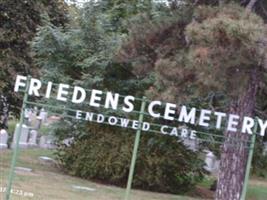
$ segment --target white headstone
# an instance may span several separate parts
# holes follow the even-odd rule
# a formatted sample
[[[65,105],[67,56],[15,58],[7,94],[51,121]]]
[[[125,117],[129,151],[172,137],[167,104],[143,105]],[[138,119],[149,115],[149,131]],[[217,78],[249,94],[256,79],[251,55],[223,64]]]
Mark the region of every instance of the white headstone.
[[[57,162],[53,159],[49,157],[45,156],[40,156],[39,159],[40,161],[48,163],[55,163]]]
[[[15,170],[18,172],[32,172],[33,170],[31,168],[19,167],[15,167]]]
[[[46,144],[47,142],[47,148],[51,149],[55,149],[56,147],[55,142],[55,138],[52,136],[48,136],[47,139]]]
[[[41,136],[39,142],[39,147],[42,148],[47,148],[47,143],[46,145],[47,137],[48,136]]]
[[[38,107],[36,105],[33,109],[35,114],[37,114],[38,110]]]
[[[88,187],[80,186],[76,185],[72,185],[72,188],[78,190],[83,190],[91,192],[96,191],[96,189]]]
[[[30,134],[28,145],[32,147],[38,146],[37,145],[37,140],[38,132],[36,130],[32,130],[31,129]]]
[[[36,120],[36,116],[37,118],[36,113],[34,109],[30,109],[29,114],[28,112],[29,118],[28,120],[30,125],[33,126],[33,124]]]
[[[64,144],[69,147],[74,141],[74,139],[72,136],[71,138],[67,138],[62,141],[63,143]]]
[[[208,151],[206,155],[205,162],[206,165],[204,167],[207,171],[211,172],[213,171],[215,166],[216,156],[210,151]]]
[[[29,116],[30,118],[30,112],[31,112],[29,108],[26,108],[24,112],[24,124],[29,125],[30,125],[30,121]]]
[[[50,136],[42,136],[40,137],[39,146],[40,148],[51,149],[57,148],[56,147],[56,145],[54,143],[54,138]]]
[[[22,148],[27,148],[28,144],[28,140],[29,130],[28,125],[27,127],[24,123],[21,128],[21,134],[19,142],[19,147]],[[14,148],[16,143],[16,140],[19,129],[19,124],[17,124],[15,130],[14,136],[13,137],[13,141],[12,148]]]
[[[47,119],[47,113],[44,109],[43,107],[40,112],[39,117],[43,120],[41,121],[45,123]]]
[[[190,139],[186,138],[182,140],[184,145],[189,149],[193,151],[197,151],[199,147],[199,144],[197,139],[195,140]]]
[[[36,116],[36,119],[33,124],[33,128],[37,130],[41,128],[42,123],[42,119],[39,115],[37,118]]]
[[[28,108],[26,108],[24,112],[24,116],[25,118],[29,118],[30,113],[30,109]]]
[[[2,129],[0,131],[0,149],[6,149],[7,148],[8,134],[6,130]]]

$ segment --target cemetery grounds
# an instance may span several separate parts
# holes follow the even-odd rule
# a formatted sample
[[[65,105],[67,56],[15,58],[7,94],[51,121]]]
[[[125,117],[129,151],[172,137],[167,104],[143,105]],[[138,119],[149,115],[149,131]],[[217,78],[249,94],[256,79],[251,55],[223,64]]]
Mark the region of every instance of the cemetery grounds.
[[[17,167],[24,167],[21,169],[17,169],[15,178],[14,180],[13,189],[22,191],[23,194],[13,194],[11,199],[18,200],[28,199],[41,200],[59,200],[63,199],[88,200],[116,200],[123,199],[125,188],[121,188],[97,183],[64,174],[55,164],[47,162],[47,163],[40,160],[40,156],[44,156],[54,158],[54,150],[34,148],[35,149],[25,149],[21,150],[17,164]],[[132,190],[131,197],[135,200],[181,200],[212,199],[212,193],[209,188],[213,181],[213,177],[206,177],[204,181],[199,185],[197,186],[196,190],[184,196],[166,194],[162,194],[136,190]],[[247,199],[252,200],[266,200],[267,194],[267,180],[255,178],[253,178],[250,182]],[[11,150],[1,150],[0,155],[0,186],[2,187],[6,185],[9,171],[11,156]],[[4,199],[4,193],[2,190],[0,194],[0,199]],[[27,196],[28,193],[32,193],[34,197]],[[27,169],[31,169],[33,171],[27,171]]]
[[[83,179],[68,175],[61,169],[60,169],[55,160],[55,150],[39,146],[34,147],[23,148],[19,150],[19,155],[16,166],[15,176],[12,188],[13,189],[12,200],[21,200],[25,199],[40,200],[73,200],[122,200],[125,192],[125,188],[121,188]],[[206,176],[203,182],[198,185],[195,190],[188,193],[183,196],[178,195],[166,194],[137,190],[131,190],[131,199],[136,200],[183,200],[212,199],[214,192],[210,191],[210,187],[216,178],[211,176]],[[5,190],[7,183],[10,168],[11,164],[12,150],[8,149],[0,149],[0,200],[4,199],[5,195]],[[252,177],[250,181],[248,192],[247,199],[252,200],[267,200],[267,179],[261,179]],[[9,133],[14,132],[16,122],[11,122],[10,125]]]

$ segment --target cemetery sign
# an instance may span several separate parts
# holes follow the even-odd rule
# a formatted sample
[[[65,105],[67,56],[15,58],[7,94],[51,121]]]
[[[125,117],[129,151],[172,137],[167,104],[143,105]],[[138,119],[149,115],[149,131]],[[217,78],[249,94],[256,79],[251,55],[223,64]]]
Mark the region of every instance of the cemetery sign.
[[[267,121],[259,118],[254,119],[250,116],[241,117],[235,114],[229,114],[222,112],[218,112],[207,109],[199,109],[182,105],[177,105],[173,103],[164,102],[157,100],[151,101],[144,98],[138,98],[131,95],[122,95],[117,93],[95,89],[88,89],[78,86],[72,86],[62,83],[47,82],[28,76],[17,75],[15,83],[14,92],[24,92],[23,103],[18,131],[14,139],[15,145],[9,177],[6,196],[6,200],[10,199],[12,184],[14,177],[14,173],[19,147],[25,112],[27,106],[36,106],[48,109],[51,114],[59,115],[65,118],[66,117],[76,120],[81,120],[132,129],[136,130],[136,134],[135,139],[125,196],[125,200],[129,200],[130,193],[141,133],[142,131],[174,136],[180,139],[186,139],[199,142],[202,141],[219,144],[224,144],[224,140],[234,148],[244,148],[249,150],[246,172],[242,194],[242,199],[245,199],[246,192],[256,135],[264,136],[267,128]],[[225,130],[233,133],[237,132],[252,135],[251,139],[245,140],[234,137],[229,141],[227,137],[221,134],[214,134],[215,130]],[[47,103],[47,100],[59,102],[54,104]],[[33,131],[31,135],[34,139],[35,135]],[[193,129],[198,126],[197,132]],[[36,99],[41,99],[44,101],[36,101]],[[206,133],[211,130],[213,133]],[[138,116],[138,120],[136,119],[136,113]],[[28,98],[32,97],[32,101]],[[132,114],[134,118],[131,118]]]
[[[161,101],[152,101],[148,103],[147,112],[152,118],[162,118],[169,121],[177,121],[181,123],[194,125],[207,128],[212,125],[211,118],[214,122],[213,126],[219,130],[225,127],[226,131],[236,132],[239,131],[246,134],[252,134],[256,123],[259,125],[260,131],[260,135],[264,137],[267,126],[267,120],[263,120],[258,117],[256,122],[253,118],[246,116],[242,119],[237,115],[233,114],[228,114],[221,112],[216,112],[206,109],[201,109],[197,111],[196,107],[188,108],[184,105],[180,106],[172,103],[165,103]],[[68,102],[68,96],[73,104],[80,104],[85,103],[86,99],[89,99],[88,106],[98,108],[101,106],[101,102],[103,102],[103,108],[108,109],[117,110],[119,106],[119,102],[122,102],[121,108],[123,112],[130,113],[136,110],[134,102],[137,99],[132,95],[123,96],[117,93],[107,92],[95,89],[90,90],[90,93],[83,88],[78,86],[71,87],[70,85],[61,83],[57,84],[50,82],[44,85],[40,79],[30,78],[29,83],[28,94],[33,96],[40,97],[40,91],[44,91],[44,98],[48,99],[51,98],[52,90],[56,89],[55,97],[57,101]],[[75,118],[79,120],[94,121],[101,123],[105,122],[111,125],[115,125],[127,128],[138,129],[141,125],[142,131],[150,131],[150,122],[142,122],[142,125],[136,120],[130,120],[126,118],[122,118],[113,116],[106,117],[102,114],[78,110],[75,113]],[[160,132],[163,134],[167,134],[176,136],[180,136],[188,132],[184,129],[178,129],[174,128],[168,131],[168,126],[164,125],[160,127]],[[26,88],[27,78],[26,76],[17,75],[14,90],[16,92]],[[195,138],[195,131],[191,131],[190,138]],[[158,108],[163,108],[164,112],[163,113],[157,112]],[[236,127],[241,127],[241,130],[240,130]]]

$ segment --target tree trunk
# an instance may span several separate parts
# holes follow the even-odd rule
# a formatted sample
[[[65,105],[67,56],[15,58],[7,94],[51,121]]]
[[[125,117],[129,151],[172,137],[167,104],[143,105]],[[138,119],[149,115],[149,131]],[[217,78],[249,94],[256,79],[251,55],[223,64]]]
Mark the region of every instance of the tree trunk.
[[[227,139],[225,141],[222,147],[221,154],[220,169],[217,188],[216,193],[216,200],[240,200],[241,195],[244,181],[247,160],[248,154],[248,149],[244,147],[248,144],[242,144],[238,147],[234,147],[231,143],[232,139],[244,140],[249,141],[251,135],[244,133],[236,132],[232,132],[226,131],[224,134]],[[244,116],[253,116],[256,99],[256,95],[258,86],[258,77],[257,68],[251,72],[249,83],[246,90],[237,100],[233,100],[230,106],[230,113],[236,114],[240,116],[240,120],[242,120]],[[241,121],[238,128],[240,131]]]

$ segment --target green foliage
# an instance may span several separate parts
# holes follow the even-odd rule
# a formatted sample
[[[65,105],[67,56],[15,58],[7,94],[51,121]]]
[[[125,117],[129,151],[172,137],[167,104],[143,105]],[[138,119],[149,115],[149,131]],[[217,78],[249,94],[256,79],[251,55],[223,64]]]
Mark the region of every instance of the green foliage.
[[[134,139],[134,134],[127,131],[121,132],[121,130],[100,126],[95,126],[88,129],[88,133],[77,140],[70,146],[61,145],[57,154],[63,169],[73,175],[79,176],[83,178],[100,180],[106,183],[122,186],[126,185],[129,169]],[[175,140],[167,136],[149,135],[144,134],[141,139],[133,184],[133,187],[143,189],[161,192],[182,193],[193,189],[195,184],[202,180],[203,174],[202,168],[203,162],[199,159],[197,154],[185,148],[182,143],[179,143]]]
[[[252,171],[256,176],[267,178],[267,156],[266,152],[264,152],[265,145],[264,144],[262,138],[257,138],[257,142],[254,150],[253,163],[252,161],[253,166]]]
[[[50,19],[51,23],[57,26],[62,25],[66,22],[65,9],[63,1],[40,0],[26,0],[28,1],[14,0],[10,1],[2,0],[0,2],[0,19],[1,23],[0,28],[1,29],[0,36],[0,63],[1,67],[0,78],[0,93],[8,98],[8,103],[14,106],[10,108],[17,113],[19,109],[20,101],[21,97],[13,93],[14,81],[16,74],[30,74],[36,76],[38,75],[38,68],[33,65],[30,53],[29,42],[33,38],[37,28],[42,22],[42,15],[46,14]]]
[[[266,64],[264,61],[266,49],[262,42],[265,36],[266,29],[262,19],[255,14],[247,11],[243,8],[235,4],[229,4],[219,7],[214,6],[210,1],[197,1],[201,4],[206,3],[211,6],[195,6],[190,13],[186,8],[181,9],[185,12],[176,12],[171,16],[162,18],[162,22],[158,23],[152,18],[144,18],[137,23],[130,27],[129,36],[120,48],[120,59],[125,62],[134,64],[133,72],[141,76],[145,79],[149,75],[153,74],[155,81],[149,88],[146,93],[152,98],[157,99],[161,99],[179,104],[186,104],[198,107],[203,107],[227,112],[231,101],[242,95],[247,87],[250,73],[255,69],[260,71],[261,74],[258,81],[262,82],[260,87],[261,93],[258,97],[258,106],[257,113],[266,118],[266,103],[263,103],[266,95]],[[208,147],[219,154],[220,150],[217,145],[210,145]],[[262,152],[256,152],[257,156],[261,157]],[[259,163],[255,162],[255,167],[260,166]],[[222,134],[221,130],[218,134]]]
[[[139,96],[146,94],[151,98],[178,103],[188,102],[189,105],[224,110],[230,97],[241,92],[246,87],[248,71],[255,67],[261,68],[265,50],[258,44],[264,35],[263,21],[257,16],[236,5],[227,5],[223,7],[195,7],[189,3],[168,7],[156,7],[149,1],[136,1],[132,3],[121,1],[106,1],[102,0],[97,3],[91,2],[80,10],[75,10],[75,16],[71,23],[64,28],[58,28],[50,23],[40,28],[32,44],[32,48],[36,64],[44,70],[45,78],[57,82],[75,83],[87,88],[95,88],[112,91]],[[127,133],[121,134],[120,130],[109,128],[100,128],[96,125],[89,125],[83,124],[79,126],[72,121],[64,122],[55,127],[54,132],[60,140],[70,137],[74,137],[74,142],[71,147],[60,146],[58,157],[64,167],[69,173],[83,177],[96,179],[119,185],[125,184],[129,165],[133,139]],[[136,187],[154,190],[167,191],[176,193],[185,191],[201,177],[201,163],[192,159],[197,157],[195,153],[186,154],[185,146],[163,136],[153,136],[154,139],[143,136],[137,170],[138,176],[134,179]],[[234,89],[237,84],[241,86],[240,90]],[[176,153],[179,157],[172,157]],[[172,155],[166,152],[174,152]]]
[[[147,17],[142,18],[129,29],[129,36],[120,48],[120,60],[134,64],[133,72],[136,74],[145,78],[152,74],[156,80],[146,93],[152,97],[180,103],[188,101],[193,97],[202,97],[209,94],[211,91],[227,93],[228,97],[232,98],[241,93],[247,87],[249,71],[256,68],[262,70],[263,63],[266,50],[262,42],[265,36],[265,27],[262,19],[255,14],[247,11],[243,8],[235,4],[228,4],[222,7],[201,6],[194,8],[193,13],[189,11],[190,6],[184,8],[173,13],[169,16],[162,17],[160,21]],[[231,86],[240,84],[240,87],[236,88]]]
[[[152,18],[158,25],[157,30],[161,29],[161,24],[167,21],[161,18],[167,17],[174,19],[166,7],[155,6],[146,1],[140,1],[126,3],[122,1],[101,1],[97,3],[91,2],[81,9],[74,12],[75,20],[68,26],[63,29],[55,27],[50,22],[40,28],[32,44],[32,48],[36,63],[44,69],[45,79],[57,82],[77,83],[86,88],[94,88],[141,96],[144,92],[154,81],[154,74],[146,74],[145,79],[132,71],[137,63],[128,63],[119,59],[118,50],[123,44],[126,34],[133,34],[140,35],[140,31],[146,29],[149,35],[151,26],[145,27],[142,20]],[[115,129],[111,127],[103,127],[96,124],[77,123],[74,121],[65,119],[54,125],[52,130],[59,142],[58,157],[64,169],[70,174],[118,185],[125,185],[128,175],[134,138],[133,134],[121,129]],[[187,150],[183,145],[172,138],[161,136],[147,135],[142,137],[137,166],[137,175],[134,179],[134,187],[165,192],[181,193],[189,190],[202,178],[202,162],[198,158],[196,153]],[[73,138],[74,142],[69,148],[60,142],[67,138]],[[140,44],[152,44],[153,38],[150,42],[140,40]],[[163,30],[160,36],[163,40],[167,31]],[[132,30],[126,29],[130,23]],[[133,28],[140,24],[139,30]],[[167,51],[175,50],[174,46]],[[166,46],[172,42],[167,40]],[[83,105],[84,109],[88,109],[87,105]],[[164,48],[160,51],[164,54]],[[172,35],[177,34],[173,31]]]
[[[189,88],[187,87],[182,87],[186,81],[192,81],[194,78],[193,73],[185,68],[185,51],[184,49],[186,42],[183,31],[186,25],[191,21],[192,17],[191,6],[186,6],[164,15],[163,14],[154,16],[142,15],[135,17],[129,27],[129,36],[124,41],[119,51],[118,58],[121,62],[131,63],[133,66],[133,73],[137,75],[142,80],[150,79],[151,75],[155,81],[151,83],[150,87],[146,90],[146,95],[151,98],[174,102],[179,102],[183,98],[180,94],[186,94]]]
[[[229,95],[239,95],[247,87],[248,77],[248,71],[260,65],[263,65],[263,60],[266,48],[259,44],[264,37],[265,31],[264,23],[261,18],[254,14],[246,11],[242,8],[236,5],[231,4],[217,10],[207,7],[199,7],[195,13],[195,21],[189,24],[186,29],[186,35],[190,44],[189,55],[189,61],[192,62],[193,69],[198,73],[197,78],[205,88],[211,88],[229,93]],[[237,89],[231,87],[237,83],[241,86]]]
[[[129,17],[139,12],[149,12],[151,8],[149,1],[144,2],[139,0],[128,2],[127,3],[119,1],[110,1],[88,2],[84,7],[79,10],[75,10],[71,13],[74,14],[71,24],[63,29],[55,27],[50,22],[40,28],[32,43],[32,49],[36,64],[41,67],[45,75],[45,79],[53,80],[70,83],[75,82],[87,87],[93,87],[112,90],[121,89],[121,93],[137,91],[142,89],[143,85],[147,85],[147,81],[141,82],[136,82],[136,77],[131,71],[131,67],[123,63],[118,63],[114,58],[117,51],[125,35],[126,30],[125,28]]]
[[[184,1],[194,3],[197,5],[201,5],[218,6],[221,4],[222,7],[225,4],[231,3],[235,3],[243,7],[245,7],[252,1],[250,0],[196,0],[198,1],[192,0],[186,0]],[[262,18],[263,18],[266,23],[267,20],[267,11],[266,13],[267,7],[267,1],[257,0],[252,8],[253,12],[254,12]],[[177,0],[169,0],[172,1],[176,1],[177,3]]]
[[[51,127],[52,129],[51,125],[42,125],[40,129],[39,128],[39,133],[42,135],[50,135],[51,133]]]

